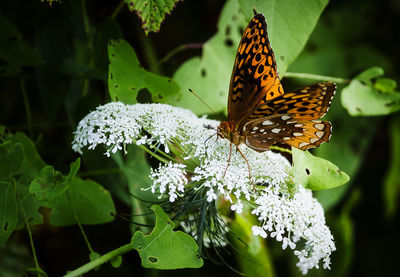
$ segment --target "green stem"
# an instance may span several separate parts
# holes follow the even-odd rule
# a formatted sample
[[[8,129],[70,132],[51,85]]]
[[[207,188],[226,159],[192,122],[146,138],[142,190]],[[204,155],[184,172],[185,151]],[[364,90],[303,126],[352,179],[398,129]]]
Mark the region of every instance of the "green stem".
[[[164,158],[159,155],[158,155],[154,152],[153,152],[149,149],[147,148],[143,145],[137,145],[137,146],[151,155],[160,161],[164,163],[168,163],[170,161],[165,159]]]
[[[30,271],[35,271],[37,272],[37,276],[40,276],[41,274],[47,275],[40,267],[38,262],[36,253],[33,240],[32,234],[30,228],[30,226],[28,222],[25,210],[22,203],[21,199],[18,196],[19,205],[20,203],[22,213],[27,230],[29,236],[30,244],[34,261],[35,267],[34,269],[30,269]]]
[[[125,3],[125,2],[121,0],[120,3],[119,3],[110,17],[110,18],[114,20],[118,15],[122,8],[124,7]]]
[[[188,44],[184,44],[179,46],[175,48],[166,55],[161,59],[160,58],[159,64],[162,64],[167,62],[172,59],[172,57],[185,50],[190,49],[195,49],[202,48],[204,44],[202,43],[192,43]]]
[[[33,129],[31,117],[31,113],[29,104],[29,100],[27,94],[25,86],[25,82],[23,78],[20,81],[20,85],[23,96],[23,97],[25,108],[27,123],[27,124],[29,135],[32,139],[33,135]]]
[[[98,258],[78,268],[65,274],[64,277],[77,277],[82,275],[90,271],[103,264],[108,262],[114,258],[123,254],[130,251],[134,250],[134,249],[130,243],[127,244],[122,246],[101,256]]]
[[[68,191],[67,190],[66,194],[69,204],[74,215],[75,221],[76,219],[77,224],[80,229],[82,236],[83,236],[86,243],[90,252],[92,253],[96,253],[95,252],[92,247],[81,224],[79,218],[76,213],[75,209],[71,201]]]
[[[287,72],[283,74],[284,76],[285,77],[292,78],[309,79],[325,81],[327,80],[332,81],[337,83],[346,84],[350,82],[352,80],[348,79],[340,78],[329,76],[319,75],[315,74],[303,73]]]
[[[291,154],[292,154],[292,151],[290,149],[282,148],[284,147],[275,146],[271,146],[270,149],[272,150],[276,150],[281,152],[285,152]]]

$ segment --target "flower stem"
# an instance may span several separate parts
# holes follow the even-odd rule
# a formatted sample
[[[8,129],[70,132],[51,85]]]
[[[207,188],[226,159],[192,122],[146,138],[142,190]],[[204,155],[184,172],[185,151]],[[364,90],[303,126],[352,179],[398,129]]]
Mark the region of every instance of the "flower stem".
[[[304,73],[286,72],[285,74],[284,72],[284,77],[293,78],[309,79],[325,81],[328,80],[338,83],[342,84],[346,84],[350,82],[352,80],[348,79],[340,78],[329,76],[320,75],[314,74]]]
[[[114,258],[123,254],[130,251],[134,250],[134,249],[130,243],[127,244],[122,246],[105,254],[94,260],[72,271],[71,271],[64,275],[64,277],[77,277],[82,275],[90,271],[103,264],[108,262]]]
[[[71,207],[72,213],[73,211],[74,219],[75,219],[83,237],[87,245],[89,250],[91,253],[95,253],[95,252],[92,247],[82,226],[79,219],[78,215],[77,215],[74,207],[71,201],[68,191],[67,190],[66,194],[69,204]]]
[[[28,222],[25,210],[22,203],[21,199],[18,196],[19,205],[20,203],[22,213],[27,230],[29,236],[30,244],[32,251],[33,258],[34,260],[35,268],[31,269],[28,270],[37,272],[37,276],[43,276],[41,275],[47,276],[47,275],[40,267],[37,258],[32,235],[30,228],[30,226]]]
[[[291,154],[292,154],[292,151],[290,149],[282,148],[284,147],[275,146],[271,146],[270,149],[272,150],[276,150],[281,152],[285,152]]]

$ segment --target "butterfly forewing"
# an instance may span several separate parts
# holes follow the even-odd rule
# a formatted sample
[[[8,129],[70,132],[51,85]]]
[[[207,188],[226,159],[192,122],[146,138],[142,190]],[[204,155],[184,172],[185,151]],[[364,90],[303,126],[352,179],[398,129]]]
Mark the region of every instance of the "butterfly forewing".
[[[263,14],[256,14],[249,23],[245,30],[238,48],[231,78],[228,102],[228,121],[242,122],[252,113],[255,106],[263,99],[269,100],[283,94],[283,90],[277,73],[277,69],[274,54],[270,46],[267,33],[267,28]]]

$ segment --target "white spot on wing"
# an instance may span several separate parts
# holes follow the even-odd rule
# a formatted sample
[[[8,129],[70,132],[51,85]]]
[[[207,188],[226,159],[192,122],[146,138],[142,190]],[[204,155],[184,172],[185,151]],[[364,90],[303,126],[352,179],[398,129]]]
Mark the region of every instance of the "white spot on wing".
[[[309,143],[303,142],[302,141],[299,145],[300,149],[301,148],[305,146],[309,145]]]
[[[274,133],[278,133],[282,130],[279,128],[275,128],[270,131]]]
[[[303,136],[303,134],[301,133],[296,132],[292,134],[297,137],[299,136]]]
[[[318,138],[322,138],[322,137],[324,134],[324,132],[320,131],[319,131],[315,133]]]
[[[284,115],[281,117],[282,120],[286,120],[292,118],[290,116]]]
[[[265,120],[267,121],[262,122],[262,126],[263,124],[265,126],[275,124],[271,121],[269,120]]]
[[[324,124],[320,123],[316,123],[318,124],[314,124],[314,127],[319,130],[323,130],[324,128]]]

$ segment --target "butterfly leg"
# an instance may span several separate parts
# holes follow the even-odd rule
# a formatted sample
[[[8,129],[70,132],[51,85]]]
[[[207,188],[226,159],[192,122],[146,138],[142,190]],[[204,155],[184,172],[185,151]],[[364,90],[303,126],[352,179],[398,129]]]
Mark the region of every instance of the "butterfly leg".
[[[237,145],[236,149],[241,155],[246,162],[248,169],[249,175],[249,179],[252,185],[253,189],[257,192],[257,190],[254,185],[253,180],[252,182],[251,170],[248,160],[241,151]]]
[[[228,162],[224,173],[223,178],[225,177],[227,170],[230,164],[232,151],[232,142],[230,142],[230,150],[228,160]]]

